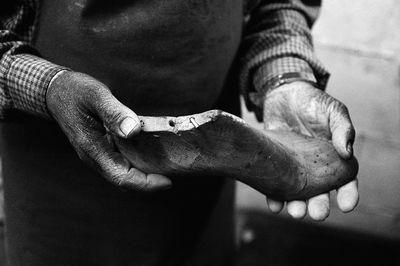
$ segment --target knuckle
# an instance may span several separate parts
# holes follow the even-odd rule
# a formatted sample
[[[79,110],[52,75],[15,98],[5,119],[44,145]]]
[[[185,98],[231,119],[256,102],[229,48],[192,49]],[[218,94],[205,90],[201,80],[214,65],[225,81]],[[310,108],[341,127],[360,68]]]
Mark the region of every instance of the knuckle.
[[[114,108],[111,100],[103,100],[99,105],[100,110],[104,113],[104,119],[108,121],[113,121],[117,120],[121,118],[121,116],[120,112],[116,111],[115,106]]]
[[[118,129],[119,127],[119,122],[122,120],[123,116],[120,112],[113,110],[107,107],[107,108],[102,109],[104,110],[103,113],[102,118],[105,125],[109,130],[114,131]]]
[[[146,182],[143,182],[143,179],[138,177],[137,175],[129,176],[128,174],[120,173],[114,173],[110,174],[110,179],[112,183],[121,188],[129,188],[133,189],[137,191],[141,191],[146,190]]]
[[[342,112],[346,113],[344,114],[349,114],[349,111],[346,105],[342,103],[341,104],[341,108]]]
[[[118,174],[114,174],[110,176],[110,178],[111,182],[115,184],[118,187],[122,187],[126,186],[126,182],[125,178]]]
[[[134,178],[134,183],[133,181],[135,189],[135,190],[140,191],[146,191],[147,189],[147,185],[145,181],[139,178]]]
[[[132,181],[133,180],[137,191],[148,191],[151,187],[151,181],[146,174],[142,173],[137,170],[133,173]]]
[[[326,99],[326,104],[328,107],[328,111],[335,114],[339,112],[341,112],[340,111],[344,105],[338,100],[330,96]]]
[[[118,187],[125,188],[129,186],[130,186],[131,182],[129,182],[129,179],[126,174],[116,169],[103,168],[106,176],[111,182],[112,183]]]
[[[339,101],[338,100],[338,105],[337,109],[339,113],[343,116],[347,118],[349,117],[349,111],[346,105]]]
[[[349,113],[348,109],[346,105],[340,101],[336,99],[334,99],[333,106],[333,111],[343,117],[349,117]]]
[[[142,182],[141,189],[141,190],[146,191],[147,191],[151,190],[152,186],[152,182],[147,178]]]

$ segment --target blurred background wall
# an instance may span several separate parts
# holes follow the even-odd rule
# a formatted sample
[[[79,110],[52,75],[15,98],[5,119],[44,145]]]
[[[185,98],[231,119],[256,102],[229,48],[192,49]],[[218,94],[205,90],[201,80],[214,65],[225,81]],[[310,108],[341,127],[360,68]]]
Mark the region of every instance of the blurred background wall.
[[[353,213],[341,214],[334,201],[335,193],[331,193],[333,207],[330,217],[323,223],[312,222],[308,219],[304,222],[288,221],[286,211],[278,217],[271,216],[266,210],[264,197],[257,192],[242,184],[238,184],[237,205],[240,214],[252,213],[264,213],[269,220],[261,220],[260,225],[266,223],[266,228],[257,230],[268,230],[268,225],[281,234],[297,231],[290,230],[298,226],[303,229],[311,224],[321,229],[316,234],[324,235],[328,230],[343,230],[339,232],[351,239],[351,234],[365,236],[364,240],[376,237],[382,241],[390,239],[394,245],[400,240],[400,1],[392,0],[338,0],[332,1],[324,0],[319,19],[313,28],[313,32],[316,51],[322,61],[332,74],[326,91],[343,102],[349,107],[357,133],[354,153],[360,162],[359,185],[361,196],[359,205]],[[245,226],[250,222],[249,216],[239,215],[239,220],[242,225],[239,229],[244,246],[257,236],[257,231]],[[297,242],[288,238],[281,244],[287,249],[286,256],[304,240],[300,236]],[[255,126],[262,127],[255,120],[252,114],[244,112],[244,118]],[[293,265],[285,260],[281,265]],[[400,260],[396,261],[396,265],[400,265]],[[368,249],[363,252],[368,254]],[[275,232],[270,232],[269,236]]]

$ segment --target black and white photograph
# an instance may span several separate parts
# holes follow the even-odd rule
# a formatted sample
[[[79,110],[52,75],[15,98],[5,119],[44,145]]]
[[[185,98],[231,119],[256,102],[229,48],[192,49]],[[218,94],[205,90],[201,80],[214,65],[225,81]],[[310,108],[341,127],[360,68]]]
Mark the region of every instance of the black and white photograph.
[[[362,266],[400,266],[400,1],[388,0],[0,0],[0,266]]]

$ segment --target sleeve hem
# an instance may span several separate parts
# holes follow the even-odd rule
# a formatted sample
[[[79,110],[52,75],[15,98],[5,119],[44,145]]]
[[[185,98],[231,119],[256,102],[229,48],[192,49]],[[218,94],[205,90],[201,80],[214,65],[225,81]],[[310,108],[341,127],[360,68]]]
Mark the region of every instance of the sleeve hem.
[[[6,86],[13,104],[13,108],[35,114],[47,118],[51,118],[47,108],[46,99],[46,93],[51,80],[61,71],[69,69],[56,65],[36,56],[25,54],[22,54],[14,56],[12,61],[11,61],[6,80],[7,81]]]

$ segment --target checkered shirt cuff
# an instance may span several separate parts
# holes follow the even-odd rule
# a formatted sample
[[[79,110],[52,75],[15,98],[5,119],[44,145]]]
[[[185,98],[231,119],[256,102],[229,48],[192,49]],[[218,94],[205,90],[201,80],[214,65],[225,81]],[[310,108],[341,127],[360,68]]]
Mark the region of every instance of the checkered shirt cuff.
[[[248,110],[256,113],[258,119],[260,119],[263,107],[263,97],[268,89],[266,85],[273,78],[283,74],[296,72],[308,77],[311,82],[315,81],[319,88],[324,89],[329,78],[329,74],[321,63],[316,57],[312,44],[312,37],[305,17],[299,12],[288,9],[276,10],[263,20],[264,24],[269,23],[274,26],[260,31],[261,26],[257,24],[248,26],[243,42],[244,51],[241,58],[240,85]]]
[[[22,54],[11,57],[14,59],[10,63],[6,78],[6,85],[9,96],[12,100],[13,108],[20,110],[25,111],[48,118],[50,118],[46,103],[46,94],[49,84],[55,75],[59,72],[66,69],[35,56],[26,54]]]

